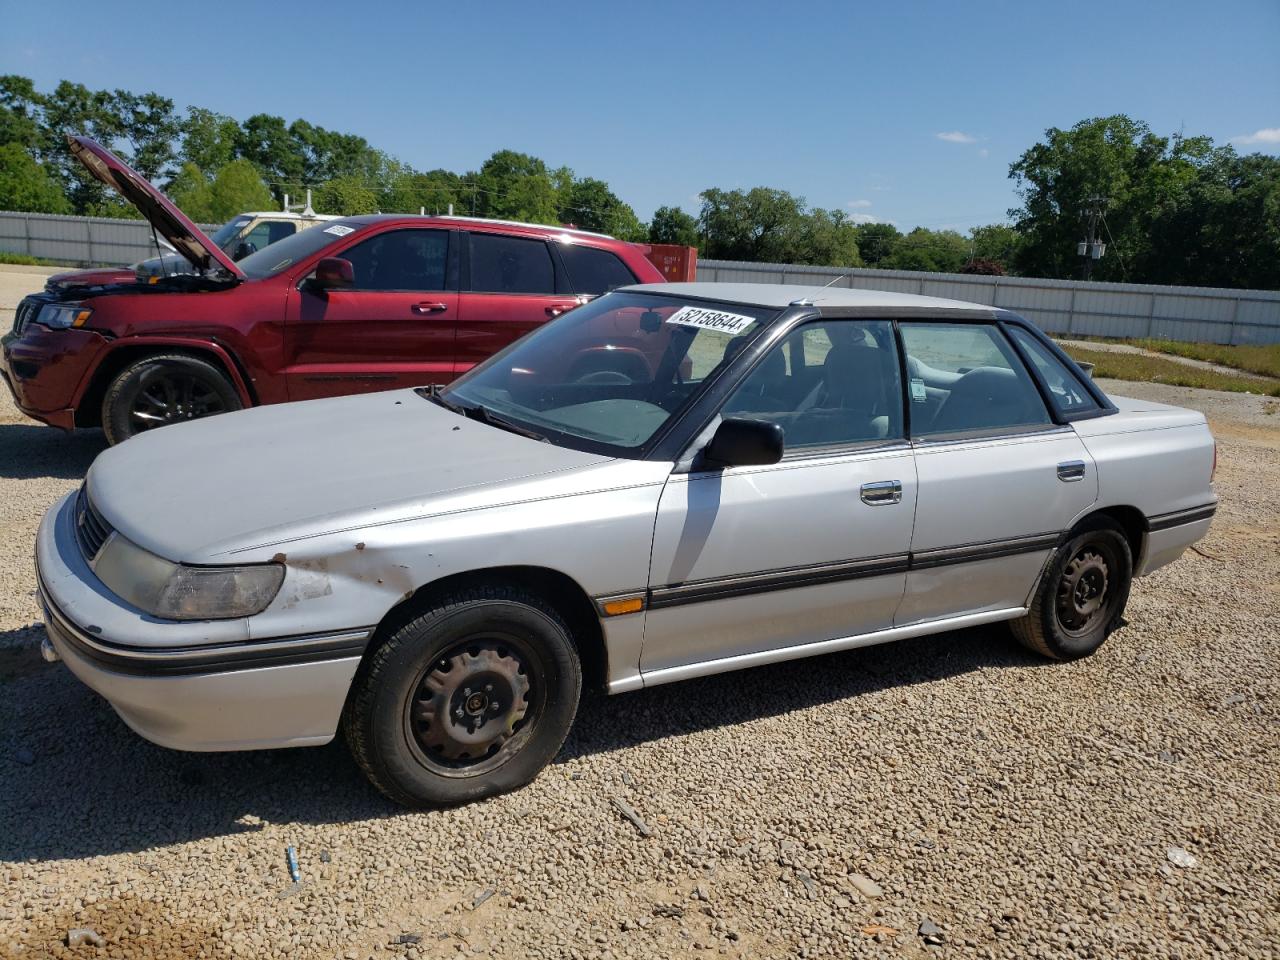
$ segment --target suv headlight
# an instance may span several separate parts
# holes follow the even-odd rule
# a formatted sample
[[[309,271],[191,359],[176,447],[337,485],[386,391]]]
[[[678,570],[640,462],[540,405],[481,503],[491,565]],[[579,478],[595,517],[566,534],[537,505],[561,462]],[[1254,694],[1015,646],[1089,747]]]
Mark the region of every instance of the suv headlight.
[[[104,584],[124,600],[160,618],[178,620],[207,620],[234,619],[258,614],[269,605],[279,590],[285,575],[284,565],[275,563],[238,566],[192,566],[172,563],[141,548],[117,534],[110,537],[94,564],[95,573]]]
[[[36,317],[34,322],[53,329],[78,328],[84,326],[92,315],[92,310],[72,301],[71,303],[50,303],[43,306]]]

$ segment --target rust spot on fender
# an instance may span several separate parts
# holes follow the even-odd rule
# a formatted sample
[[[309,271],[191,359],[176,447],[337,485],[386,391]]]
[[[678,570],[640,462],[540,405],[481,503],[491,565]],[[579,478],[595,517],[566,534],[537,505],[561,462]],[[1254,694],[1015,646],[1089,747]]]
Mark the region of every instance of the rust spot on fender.
[[[355,546],[356,551],[364,551],[366,544],[363,542],[358,542]]]
[[[279,552],[272,557],[272,562],[279,563],[284,563],[286,560],[286,554],[282,552]]]

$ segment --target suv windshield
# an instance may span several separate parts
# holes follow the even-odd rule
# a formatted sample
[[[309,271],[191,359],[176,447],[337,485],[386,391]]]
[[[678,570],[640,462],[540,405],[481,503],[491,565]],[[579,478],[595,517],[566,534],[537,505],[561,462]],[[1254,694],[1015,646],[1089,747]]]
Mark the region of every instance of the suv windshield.
[[[250,218],[237,217],[229,221],[217,229],[210,237],[214,244],[226,252],[229,248],[230,243],[237,237],[241,230],[251,222]]]
[[[444,402],[471,412],[477,409],[568,446],[632,458],[642,457],[648,444],[683,411],[777,311],[689,298],[620,292],[601,297],[540,328],[471,371],[440,394]]]
[[[361,223],[350,223],[344,220],[304,230],[265,247],[239,261],[238,266],[251,279],[263,279],[274,276],[296,263],[306,259],[329,245],[344,239],[365,225]]]

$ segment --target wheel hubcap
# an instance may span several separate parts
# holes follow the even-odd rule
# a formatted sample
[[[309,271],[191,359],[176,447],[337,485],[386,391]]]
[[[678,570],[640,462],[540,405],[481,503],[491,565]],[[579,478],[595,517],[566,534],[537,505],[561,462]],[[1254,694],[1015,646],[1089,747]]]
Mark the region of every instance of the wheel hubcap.
[[[1081,632],[1091,627],[1105,607],[1108,598],[1109,576],[1109,567],[1105,557],[1091,546],[1086,545],[1076,553],[1064,571],[1059,587],[1056,604],[1059,621],[1064,628],[1073,632]]]
[[[225,412],[226,407],[218,393],[208,384],[197,377],[173,373],[148,378],[137,392],[130,413],[130,418],[136,430],[144,430]]]
[[[411,706],[411,730],[418,745],[430,760],[452,766],[465,766],[490,758],[519,730],[529,711],[530,686],[525,664],[516,651],[501,643],[469,644],[450,652],[433,664],[418,682]]]

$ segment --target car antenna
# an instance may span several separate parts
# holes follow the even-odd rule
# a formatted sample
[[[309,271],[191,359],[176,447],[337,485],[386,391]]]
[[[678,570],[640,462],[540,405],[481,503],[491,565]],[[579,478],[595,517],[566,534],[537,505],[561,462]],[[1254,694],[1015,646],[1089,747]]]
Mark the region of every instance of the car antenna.
[[[813,300],[807,296],[791,301],[790,306],[804,306],[813,305]],[[852,275],[847,273],[834,278],[829,282],[823,285],[820,289],[826,289],[840,281]]]

